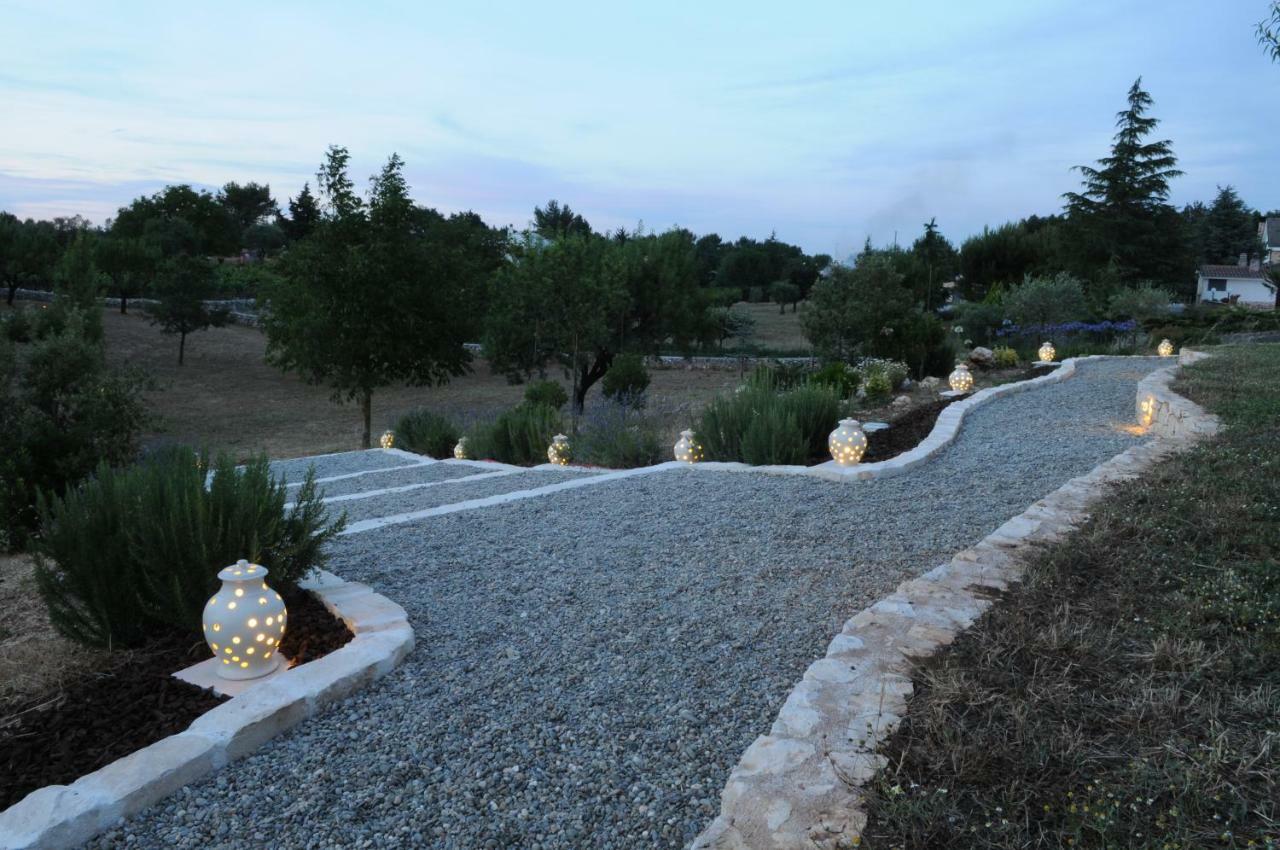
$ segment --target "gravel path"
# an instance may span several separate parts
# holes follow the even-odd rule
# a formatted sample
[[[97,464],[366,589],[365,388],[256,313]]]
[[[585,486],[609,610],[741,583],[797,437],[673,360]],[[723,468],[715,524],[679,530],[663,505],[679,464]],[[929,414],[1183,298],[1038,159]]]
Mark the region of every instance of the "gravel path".
[[[406,469],[394,469],[370,472],[358,476],[320,484],[324,496],[328,497],[366,492],[373,490],[464,478],[490,471],[499,471],[501,467],[490,470],[463,464],[432,463]]]
[[[588,473],[558,470],[532,470],[473,481],[468,478],[455,478],[444,484],[414,490],[334,503],[330,510],[334,512],[346,511],[349,522],[423,510],[428,508],[517,491],[537,488],[580,477]]]
[[[723,781],[747,744],[765,731],[794,683],[850,614],[978,539],[1055,487],[1136,442],[1116,426],[1133,422],[1134,382],[1159,365],[1154,359],[1086,363],[1065,383],[997,400],[971,413],[958,440],[933,462],[904,476],[854,483],[779,476],[680,470],[630,478],[488,509],[457,513],[343,538],[334,547],[334,566],[344,577],[365,581],[406,607],[417,632],[417,649],[401,668],[367,690],[95,842],[92,846],[215,848],[285,847],[594,848],[684,847],[716,813]]]
[[[271,471],[278,476],[283,476],[288,483],[303,481],[309,468],[315,466],[316,477],[320,478],[360,471],[402,466],[412,462],[410,459],[376,449],[347,452],[324,456],[298,458],[270,463]]]

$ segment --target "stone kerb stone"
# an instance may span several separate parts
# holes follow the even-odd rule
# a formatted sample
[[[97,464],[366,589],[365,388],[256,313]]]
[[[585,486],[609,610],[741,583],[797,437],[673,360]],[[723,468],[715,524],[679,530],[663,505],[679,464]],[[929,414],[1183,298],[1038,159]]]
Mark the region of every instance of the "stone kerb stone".
[[[1156,371],[1142,379],[1138,385],[1135,406],[1139,425],[1152,435],[1168,439],[1186,439],[1216,434],[1220,426],[1218,419],[1202,410],[1192,402],[1174,393],[1169,387],[1176,374],[1177,364]],[[1202,352],[1184,349],[1179,358],[1179,366],[1197,362],[1209,356]]]
[[[1153,464],[1215,430],[1217,419],[1167,390],[1171,369],[1144,390],[1159,390],[1184,425],[1174,440],[1162,437],[1133,447],[1061,486],[973,546],[919,577],[903,582],[894,592],[850,618],[830,644],[824,657],[812,663],[786,700],[769,731],[750,745],[730,775],[722,793],[720,814],[693,843],[694,850],[832,850],[857,846],[867,818],[862,806],[862,788],[885,762],[876,750],[899,724],[911,695],[912,660],[933,654],[976,621],[993,603],[989,590],[1004,590],[1021,578],[1032,546],[1053,541],[1076,528],[1111,483],[1136,477]]]
[[[344,621],[355,635],[349,643],[324,657],[292,669],[216,707],[195,720],[186,731],[167,737],[68,784],[40,788],[0,813],[0,849],[25,850],[74,847],[168,795],[256,749],[265,742],[395,668],[413,650],[414,636],[404,609],[362,584],[347,581],[320,569],[300,584],[314,593],[333,614]]]

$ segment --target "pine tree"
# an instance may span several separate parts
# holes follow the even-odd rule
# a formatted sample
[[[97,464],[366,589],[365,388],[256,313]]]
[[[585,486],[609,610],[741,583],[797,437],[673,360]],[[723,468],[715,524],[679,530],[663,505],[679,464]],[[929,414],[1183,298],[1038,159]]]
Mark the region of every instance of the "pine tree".
[[[298,241],[309,235],[321,218],[321,214],[319,206],[309,187],[309,183],[305,183],[297,197],[288,199],[289,218],[278,217],[278,223],[289,241]]]
[[[1235,264],[1241,254],[1258,257],[1257,232],[1254,214],[1245,204],[1231,186],[1218,188],[1218,193],[1202,222],[1203,234],[1203,262]]]
[[[1082,165],[1074,168],[1083,175],[1083,191],[1064,194],[1070,222],[1078,240],[1077,254],[1086,267],[1080,270],[1090,274],[1112,263],[1126,280],[1153,279],[1160,280],[1179,275],[1183,263],[1179,228],[1170,224],[1177,221],[1176,212],[1168,205],[1169,181],[1180,174],[1170,140],[1147,140],[1160,122],[1147,114],[1153,100],[1137,79],[1128,92],[1128,108],[1117,114],[1117,130],[1110,155],[1099,160],[1096,167]]]

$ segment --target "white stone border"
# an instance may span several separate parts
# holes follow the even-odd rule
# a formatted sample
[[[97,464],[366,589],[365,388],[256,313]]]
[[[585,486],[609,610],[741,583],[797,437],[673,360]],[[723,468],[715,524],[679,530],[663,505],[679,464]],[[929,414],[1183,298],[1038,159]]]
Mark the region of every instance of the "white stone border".
[[[415,638],[404,609],[360,583],[346,581],[321,569],[300,585],[314,592],[329,610],[345,622],[355,635],[349,643],[324,657],[289,670],[206,712],[185,730],[117,760],[67,785],[53,785],[35,790],[0,814],[0,849],[25,850],[74,847],[190,783],[257,749],[263,743],[394,669],[412,650]]]
[[[912,658],[929,656],[956,637],[994,603],[989,590],[1003,590],[1021,577],[1033,545],[1058,540],[1086,517],[1088,508],[1115,482],[1135,478],[1158,461],[1219,430],[1219,419],[1167,389],[1177,369],[1175,365],[1158,370],[1138,384],[1138,406],[1148,396],[1159,400],[1147,432],[1158,438],[1131,448],[1065,484],[995,530],[982,541],[920,577],[904,582],[891,594],[849,619],[829,646],[825,657],[811,664],[782,707],[769,733],[754,740],[731,772],[722,794],[721,813],[692,844],[693,850],[833,850],[855,846],[866,823],[861,789],[886,762],[876,751],[898,725],[912,692]],[[1192,363],[1207,355],[1184,350],[1181,362]]]

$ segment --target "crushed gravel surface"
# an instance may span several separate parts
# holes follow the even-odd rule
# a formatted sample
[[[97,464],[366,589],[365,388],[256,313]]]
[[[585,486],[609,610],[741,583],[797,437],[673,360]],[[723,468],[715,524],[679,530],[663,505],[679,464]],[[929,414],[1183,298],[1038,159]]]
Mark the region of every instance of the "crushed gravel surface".
[[[412,512],[502,494],[539,488],[584,476],[582,472],[556,470],[531,470],[523,472],[472,481],[467,479],[454,479],[439,485],[413,490],[333,503],[330,508],[331,512],[346,511],[349,522]]]
[[[314,466],[318,478],[368,470],[402,466],[412,461],[403,456],[375,449],[355,451],[322,456],[298,458],[274,462],[269,465],[275,476],[283,476],[288,483],[300,482],[304,479],[309,468]]]
[[[347,578],[367,582],[406,608],[417,633],[417,649],[400,668],[373,686],[95,841],[92,847],[223,848],[279,847],[628,848],[685,846],[716,815],[723,782],[745,748],[768,728],[790,689],[851,614],[980,538],[1048,492],[1138,441],[1119,427],[1134,420],[1134,382],[1161,364],[1153,358],[1082,363],[1071,380],[996,400],[970,413],[956,442],[930,463],[902,476],[863,482],[682,469],[614,481],[496,507],[457,513],[342,538],[334,544],[332,568]]]
[[[393,469],[382,471],[373,471],[358,476],[325,483],[318,485],[325,497],[354,494],[381,489],[464,478],[491,471],[470,465],[435,463],[404,469]]]

